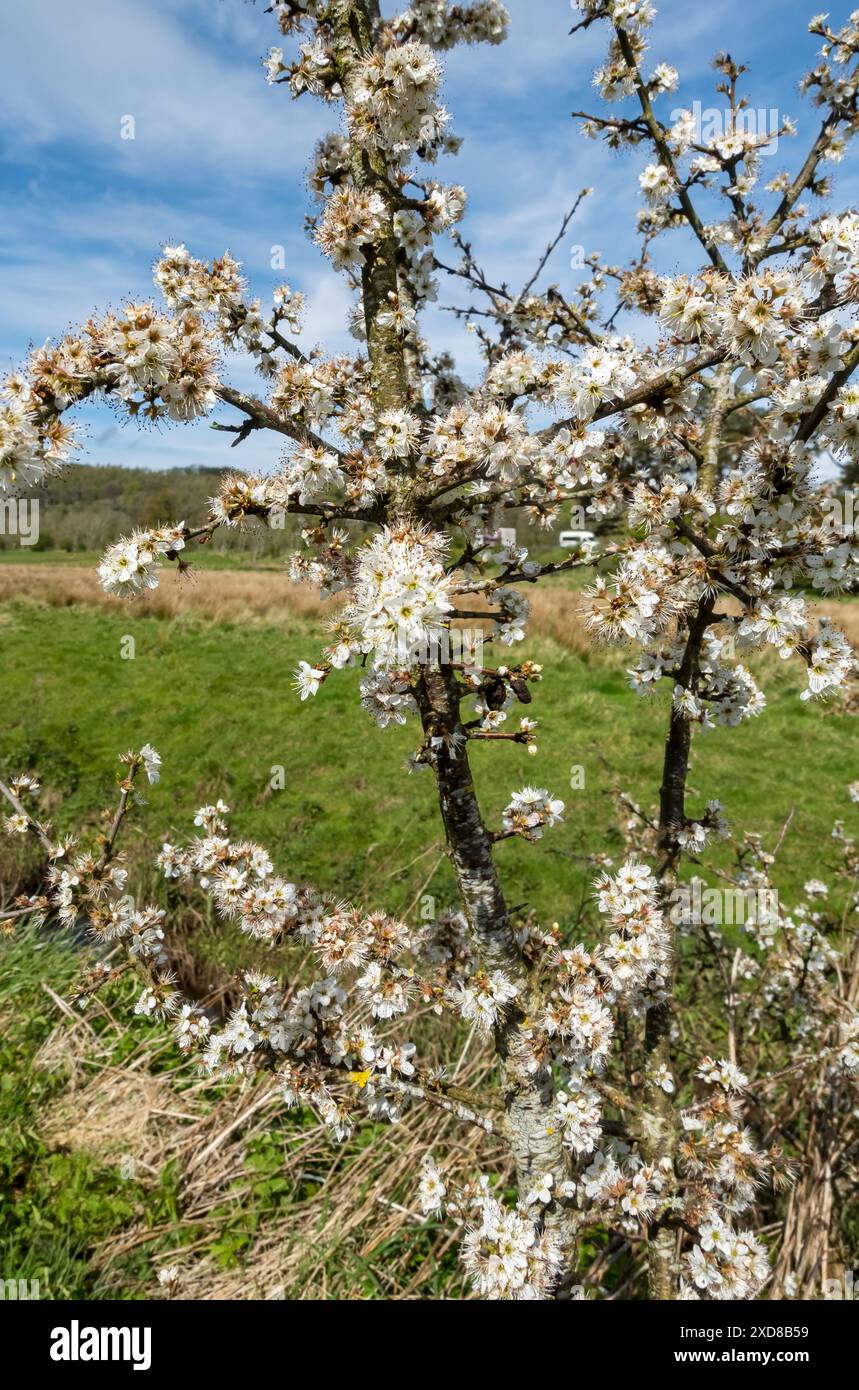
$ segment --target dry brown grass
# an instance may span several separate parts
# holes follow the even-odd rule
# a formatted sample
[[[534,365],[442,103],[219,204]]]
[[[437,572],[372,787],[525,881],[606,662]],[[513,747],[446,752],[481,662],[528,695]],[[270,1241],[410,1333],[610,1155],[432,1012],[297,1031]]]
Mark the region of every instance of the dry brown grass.
[[[560,586],[535,586],[528,586],[525,591],[531,605],[531,630],[543,637],[550,639],[563,649],[580,655],[593,650],[595,645],[594,640],[587,629],[582,609],[582,598],[579,592]]]
[[[563,648],[580,654],[594,649],[595,643],[585,624],[581,594],[568,588],[551,584],[526,590],[532,606],[532,625],[535,632],[556,642]],[[822,600],[809,602],[809,610],[814,618],[829,617],[839,626],[854,647],[859,648],[859,600],[843,601]],[[726,600],[722,606],[726,612],[740,613],[739,605],[732,600]]]
[[[818,617],[823,616],[830,617],[833,621],[844,633],[854,650],[859,650],[859,600],[854,600],[847,602],[819,602],[811,605],[811,612]]]
[[[293,584],[285,575],[270,571],[240,571],[199,569],[184,578],[165,572],[157,589],[140,596],[134,601],[136,610],[142,613],[171,618],[189,614],[216,622],[245,622],[249,620],[275,625],[294,617],[317,618],[325,611],[326,606],[309,586]],[[101,587],[95,570],[88,566],[46,564],[0,565],[0,601],[23,598],[52,607],[84,605],[127,612],[125,601],[106,594]]]
[[[321,601],[311,586],[295,584],[277,570],[233,570],[197,569],[184,579],[165,571],[158,588],[134,600],[137,611],[167,618],[189,615],[215,622],[282,626],[297,618],[315,620],[332,613],[337,601]],[[46,564],[0,565],[0,602],[22,598],[50,606],[64,607],[82,605],[127,612],[125,601],[103,593],[93,566]],[[594,650],[594,641],[586,629],[580,593],[562,585],[524,586],[532,611],[531,631],[554,642],[563,650],[581,654]],[[846,602],[823,601],[810,604],[813,614],[833,618],[854,646],[859,647],[859,601]],[[471,607],[487,606],[478,599],[463,599]]]
[[[181,1280],[176,1297],[189,1300],[228,1299],[408,1298],[423,1296],[440,1258],[459,1237],[454,1229],[439,1233],[418,1263],[407,1230],[424,1223],[416,1208],[416,1186],[423,1155],[437,1150],[469,1177],[488,1163],[494,1172],[504,1169],[496,1139],[477,1128],[467,1129],[432,1105],[415,1104],[400,1126],[380,1126],[359,1145],[336,1146],[319,1123],[280,1126],[284,1160],[278,1174],[294,1183],[294,1196],[283,1209],[265,1217],[242,1263],[225,1269],[206,1251],[224,1228],[225,1212],[240,1213],[254,1202],[246,1156],[252,1141],[279,1126],[285,1109],[269,1078],[229,1086],[217,1098],[190,1065],[163,1070],[164,1041],[143,1043],[119,1066],[112,1059],[122,1025],[99,1000],[85,1017],[75,1014],[49,990],[61,1019],[35,1058],[35,1066],[65,1072],[65,1087],[45,1118],[41,1133],[48,1145],[83,1151],[101,1164],[114,1165],[144,1187],[155,1184],[169,1161],[177,1171],[180,1217],[153,1225],[142,1218],[94,1251],[93,1262],[107,1296],[124,1288],[121,1258],[139,1247],[170,1242],[169,1256],[152,1254],[152,1279],[143,1296],[161,1297],[155,1274],[162,1263],[178,1264]],[[478,1086],[488,1064],[484,1055],[463,1064],[459,1077],[463,1085]],[[447,1276],[446,1289],[463,1298],[471,1295],[463,1280]]]

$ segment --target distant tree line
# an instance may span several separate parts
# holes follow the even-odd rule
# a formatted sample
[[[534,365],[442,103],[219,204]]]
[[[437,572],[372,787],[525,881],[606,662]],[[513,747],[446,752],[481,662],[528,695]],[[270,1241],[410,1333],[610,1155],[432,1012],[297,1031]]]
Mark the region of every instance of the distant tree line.
[[[39,502],[39,535],[33,549],[75,552],[101,552],[118,534],[154,527],[177,515],[205,513],[209,498],[216,495],[228,470],[201,466],[160,470],[111,465],[86,465],[80,464],[21,495]],[[272,529],[251,518],[244,526],[220,530],[210,543],[215,550],[245,550],[259,557],[286,553],[296,545],[301,524],[300,518],[283,517],[282,526]],[[0,549],[19,549],[20,542],[12,527],[0,527]]]

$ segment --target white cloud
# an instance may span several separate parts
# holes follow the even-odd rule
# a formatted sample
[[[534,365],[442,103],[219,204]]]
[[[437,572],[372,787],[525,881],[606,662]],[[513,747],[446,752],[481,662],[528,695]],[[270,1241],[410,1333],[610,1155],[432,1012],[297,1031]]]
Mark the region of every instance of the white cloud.
[[[337,116],[308,97],[294,103],[284,88],[267,88],[257,60],[278,35],[265,6],[203,0],[146,0],[145,4],[100,0],[32,0],[4,9],[4,46],[0,59],[0,144],[5,144],[10,192],[0,208],[2,305],[0,354],[18,363],[30,340],[39,341],[131,294],[151,295],[150,265],[162,242],[184,240],[196,255],[209,256],[227,248],[243,261],[254,292],[265,296],[283,278],[308,295],[310,316],[301,342],[332,352],[356,350],[345,326],[351,293],[303,237],[304,171],[314,140]],[[555,279],[568,294],[580,278],[568,265],[573,242],[619,263],[635,249],[636,174],[644,151],[611,157],[602,144],[582,139],[570,110],[600,108],[590,77],[608,42],[604,25],[568,38],[574,12],[558,0],[507,0],[512,17],[510,42],[497,48],[463,48],[446,55],[445,99],[465,143],[459,159],[442,162],[438,175],[467,185],[470,207],[463,229],[490,278],[518,291],[582,185],[596,187],[548,266],[542,285]],[[725,0],[711,6],[661,0],[649,59],[674,61],[685,80],[674,105],[709,99],[716,79],[708,64],[718,46],[753,64],[747,83],[755,106],[790,100],[787,111],[801,116],[800,132],[817,119],[790,86],[814,57],[816,44],[805,37],[803,23],[785,25],[783,0]],[[256,468],[269,460],[262,441],[253,437],[231,456],[223,436],[199,427],[127,437],[129,461],[229,461]],[[453,316],[431,306],[425,321],[431,344],[457,351],[462,371],[473,380],[481,366],[476,344]],[[699,249],[673,237],[658,252],[658,264],[670,269],[700,262]],[[441,275],[440,304],[470,302],[468,287]],[[243,388],[261,389],[249,363],[230,363],[232,378]],[[119,140],[119,119],[124,113],[136,116],[136,140]],[[285,270],[271,270],[271,246],[285,245]],[[855,193],[855,178],[837,170],[843,198]],[[100,429],[92,436],[95,450],[118,448]],[[786,160],[801,158],[802,139],[785,147]]]
[[[307,159],[313,136],[326,128],[326,116],[312,101],[292,102],[286,90],[268,90],[258,60],[274,33],[271,17],[257,11],[256,42],[248,29],[246,42],[213,44],[205,29],[196,34],[187,19],[206,17],[196,3],[181,9],[171,3],[118,4],[113,0],[86,0],[86,4],[69,4],[67,0],[32,0],[4,8],[4,42],[0,67],[0,125],[7,157],[17,158],[46,145],[70,158],[85,147],[96,148],[116,173],[148,177],[187,173],[193,181],[201,167],[222,169],[235,188],[245,189],[251,179],[300,172]],[[122,117],[134,117],[135,139],[120,139]]]

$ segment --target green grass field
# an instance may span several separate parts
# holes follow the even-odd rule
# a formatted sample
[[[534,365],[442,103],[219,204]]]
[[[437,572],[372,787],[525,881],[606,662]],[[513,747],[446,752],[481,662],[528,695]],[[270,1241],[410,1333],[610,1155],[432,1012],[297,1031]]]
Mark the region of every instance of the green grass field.
[[[0,762],[5,774],[32,769],[63,795],[55,820],[67,829],[112,800],[117,753],[149,740],[164,756],[163,777],[136,818],[130,846],[135,860],[163,839],[189,832],[195,806],[222,795],[234,809],[236,830],[266,842],[283,872],[346,896],[401,911],[421,889],[447,899],[454,889],[445,864],[436,865],[442,847],[431,776],[404,770],[418,736],[415,724],[379,731],[357,702],[358,671],[335,672],[314,699],[301,703],[290,686],[298,659],[315,659],[324,634],[300,617],[280,628],[220,626],[190,618],[168,621],[137,615],[133,609],[47,608],[22,600],[0,605],[2,727]],[[528,902],[543,919],[565,921],[577,913],[588,875],[578,856],[620,848],[610,790],[614,780],[649,808],[658,796],[667,699],[641,700],[626,687],[623,651],[582,656],[538,640],[519,649],[545,664],[530,712],[539,720],[537,757],[513,744],[474,745],[473,761],[486,819],[496,825],[511,790],[531,781],[567,801],[566,822],[535,847],[507,842],[499,846],[499,860],[512,902]],[[845,786],[856,775],[852,719],[799,700],[801,671],[772,661],[761,676],[769,704],[762,717],[736,730],[716,730],[696,739],[690,780],[693,811],[718,794],[735,831],[756,830],[773,841],[790,811],[795,813],[781,866],[782,890],[788,893],[819,867],[833,821],[847,808]],[[571,791],[571,767],[585,767],[585,788]],[[271,791],[272,768],[284,768],[285,789]],[[123,638],[134,637],[135,659],[122,659]]]
[[[23,596],[0,604],[1,776],[29,769],[41,774],[58,828],[94,827],[97,810],[114,802],[118,752],[150,741],[163,756],[162,781],[149,790],[125,836],[134,892],[165,897],[152,861],[162,839],[190,834],[195,807],[220,795],[233,807],[236,832],[265,842],[283,873],[358,902],[416,915],[424,893],[441,906],[455,901],[429,773],[408,774],[404,764],[417,739],[416,724],[380,732],[357,703],[358,671],[334,673],[314,700],[301,704],[290,685],[299,658],[313,660],[325,635],[314,621],[287,614],[273,627],[147,616],[132,607],[49,606]],[[34,1056],[66,1023],[43,985],[62,996],[76,964],[58,942],[23,934],[0,943],[2,953],[0,1099],[3,1268],[42,1280],[51,1297],[153,1296],[154,1267],[189,1249],[205,1270],[237,1269],[260,1247],[273,1269],[289,1247],[293,1297],[308,1277],[331,1296],[462,1296],[462,1279],[440,1229],[405,1227],[367,1245],[361,1221],[352,1228],[320,1184],[358,1164],[356,1202],[373,1202],[379,1173],[396,1163],[386,1132],[362,1131],[338,1162],[327,1141],[290,1168],[290,1153],[303,1154],[301,1125],[283,1118],[241,1135],[232,1164],[201,1199],[178,1189],[176,1161],[160,1158],[142,1179],[120,1180],[116,1155],[93,1155],[43,1134],[44,1122],[67,1095],[68,1075],[33,1067]],[[616,783],[649,808],[657,797],[668,700],[640,701],[626,686],[624,652],[578,654],[542,637],[517,651],[545,663],[529,712],[539,720],[537,757],[508,744],[474,745],[473,761],[486,819],[496,826],[511,790],[532,781],[566,800],[566,820],[536,846],[504,841],[497,853],[509,900],[577,933],[593,874],[587,855],[622,852],[611,788]],[[717,730],[696,740],[691,777],[693,811],[718,794],[736,833],[759,831],[771,846],[793,810],[777,877],[786,904],[806,878],[825,873],[832,822],[848,810],[846,784],[857,776],[852,718],[799,701],[801,671],[769,659],[760,673],[769,704],[762,718],[738,730]],[[100,1065],[121,1066],[140,1039],[140,1020],[125,1032],[130,1000],[121,993],[110,1003],[118,1025],[96,1016],[97,1060],[78,1064],[86,1081]],[[250,958],[248,942],[223,938],[208,920],[193,948],[226,972]],[[5,840],[0,877],[6,894],[27,885],[28,861]],[[194,1296],[230,1296],[230,1287],[201,1281]],[[584,789],[569,787],[573,765],[585,768]],[[169,1070],[179,1062],[169,1045],[158,1064]],[[269,787],[276,766],[285,771],[284,790]],[[127,637],[134,637],[135,659],[121,657]],[[392,1196],[410,1202],[405,1179]]]
[[[39,549],[20,545],[0,549],[0,565],[46,564],[95,569],[101,560],[101,552],[86,550]],[[247,570],[283,570],[283,562],[280,558],[268,556],[253,557],[242,551],[225,551],[209,547],[196,549],[193,556],[195,566],[208,569]]]

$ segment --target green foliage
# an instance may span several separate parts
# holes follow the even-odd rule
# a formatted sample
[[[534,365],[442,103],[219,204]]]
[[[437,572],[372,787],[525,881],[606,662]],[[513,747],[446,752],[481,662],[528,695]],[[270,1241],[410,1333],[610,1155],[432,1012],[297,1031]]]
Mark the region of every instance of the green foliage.
[[[1,1277],[39,1281],[41,1298],[66,1299],[93,1297],[97,1278],[89,1263],[93,1246],[132,1219],[139,1212],[142,1194],[137,1185],[122,1178],[117,1167],[98,1164],[86,1153],[49,1149],[40,1135],[40,1125],[67,1081],[63,1073],[33,1066],[34,1055],[56,1024],[56,1007],[43,986],[61,992],[68,989],[80,963],[68,940],[58,934],[25,932],[0,944],[2,967],[0,989],[0,1267]]]
[[[423,893],[446,905],[455,899],[429,776],[403,770],[417,738],[415,726],[379,731],[357,702],[358,671],[334,672],[314,699],[301,704],[290,685],[299,658],[314,660],[325,633],[297,616],[285,631],[148,617],[131,607],[112,612],[0,605],[4,650],[0,689],[5,716],[0,736],[0,765],[9,773],[32,770],[63,797],[55,819],[61,828],[75,828],[113,800],[118,752],[149,740],[164,756],[163,778],[136,814],[126,844],[134,869],[150,862],[162,840],[188,834],[196,806],[222,795],[233,808],[236,831],[266,843],[284,873],[365,903],[418,913]],[[664,699],[640,700],[626,686],[624,652],[576,654],[540,639],[527,645],[527,654],[546,663],[529,712],[539,719],[537,756],[531,760],[518,745],[475,744],[472,761],[487,820],[496,823],[512,789],[531,781],[567,801],[566,821],[535,846],[509,841],[499,845],[499,860],[511,903],[528,903],[545,921],[577,924],[593,873],[581,856],[622,849],[610,790],[616,780],[647,809],[657,801],[667,704]],[[808,877],[824,870],[832,823],[846,805],[845,751],[854,729],[851,718],[798,699],[802,671],[770,660],[760,675],[769,702],[765,716],[736,730],[714,730],[695,741],[690,780],[692,812],[717,794],[735,831],[758,830],[772,846],[791,809],[795,813],[780,865],[779,884],[786,901]],[[121,638],[135,637],[136,659],[121,659]],[[585,767],[585,788],[570,788],[572,766]],[[284,790],[271,790],[272,769],[284,768]]]

